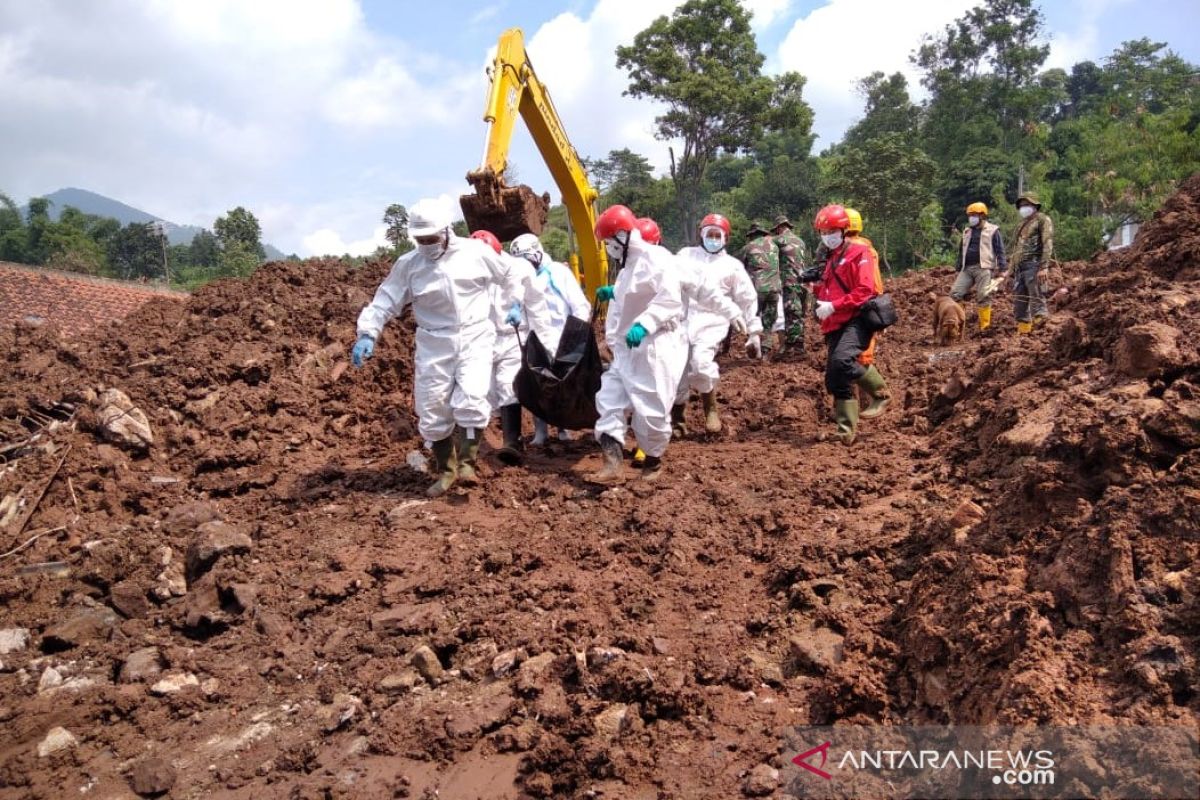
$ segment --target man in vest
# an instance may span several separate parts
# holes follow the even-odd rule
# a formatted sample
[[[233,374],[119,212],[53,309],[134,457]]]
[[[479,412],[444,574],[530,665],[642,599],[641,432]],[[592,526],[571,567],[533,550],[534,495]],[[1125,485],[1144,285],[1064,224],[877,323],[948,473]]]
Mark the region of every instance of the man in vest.
[[[983,202],[974,202],[967,206],[968,226],[963,232],[960,258],[957,267],[957,276],[950,292],[950,298],[961,302],[973,289],[978,307],[978,323],[980,331],[987,330],[991,321],[991,297],[995,283],[1003,276],[1007,266],[1002,237],[998,226],[987,221],[988,209]]]
[[[1032,192],[1026,192],[1018,198],[1017,209],[1023,220],[1017,231],[1013,258],[1016,274],[1014,290],[1014,313],[1017,323],[1017,334],[1029,334],[1036,323],[1040,323],[1049,315],[1043,289],[1043,282],[1046,278],[1053,252],[1053,223],[1050,217],[1040,211],[1041,205],[1038,196]]]
[[[773,237],[779,253],[785,324],[783,352],[798,352],[804,350],[805,313],[810,294],[808,286],[800,281],[800,274],[808,267],[808,252],[804,240],[794,233],[792,224],[786,215],[780,215],[774,220]]]
[[[748,243],[744,246],[740,258],[756,289],[758,296],[758,314],[761,319],[765,336],[757,347],[752,340],[747,343],[747,354],[753,358],[765,358],[770,348],[771,339],[777,317],[781,290],[779,249],[769,235],[763,223],[756,221],[751,224],[748,233]]]

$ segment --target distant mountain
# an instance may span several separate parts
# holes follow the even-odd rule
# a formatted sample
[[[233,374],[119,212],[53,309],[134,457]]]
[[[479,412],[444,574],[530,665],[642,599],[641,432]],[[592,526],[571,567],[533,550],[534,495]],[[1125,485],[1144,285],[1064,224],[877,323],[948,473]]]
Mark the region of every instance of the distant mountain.
[[[50,201],[49,216],[56,221],[68,205],[85,213],[117,219],[121,224],[159,222],[163,224],[169,244],[190,244],[195,235],[201,232],[203,228],[190,225],[179,225],[113,199],[90,191],[76,188],[64,188],[44,196]],[[264,243],[267,260],[283,259],[285,255],[272,245]]]

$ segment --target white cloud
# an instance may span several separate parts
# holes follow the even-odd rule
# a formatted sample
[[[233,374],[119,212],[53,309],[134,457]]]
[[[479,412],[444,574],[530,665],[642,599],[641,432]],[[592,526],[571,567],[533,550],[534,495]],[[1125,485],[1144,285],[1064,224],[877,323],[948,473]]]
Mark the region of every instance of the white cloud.
[[[756,30],[764,30],[787,13],[791,4],[789,0],[742,0],[742,5],[753,14],[751,26]]]
[[[817,110],[814,127],[820,138],[817,149],[834,143],[862,111],[862,98],[856,93],[856,81],[877,70],[890,74],[898,70],[908,77],[911,94],[919,93],[919,75],[908,61],[910,53],[919,46],[923,33],[939,34],[944,26],[977,4],[976,0],[831,0],[795,22],[779,48],[778,59],[782,70],[796,70],[807,77],[805,98]]]
[[[340,233],[328,228],[323,228],[303,238],[302,242],[307,253],[314,255],[339,255],[348,254],[353,256],[370,255],[379,247],[387,244],[386,235],[387,226],[379,226],[373,230],[371,237],[349,242],[344,241]]]

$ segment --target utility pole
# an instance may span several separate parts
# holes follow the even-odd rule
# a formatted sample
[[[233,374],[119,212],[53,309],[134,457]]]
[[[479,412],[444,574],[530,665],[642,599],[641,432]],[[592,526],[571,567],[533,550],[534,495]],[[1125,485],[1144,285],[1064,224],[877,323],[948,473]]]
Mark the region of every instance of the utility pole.
[[[1024,187],[1025,179],[1025,171],[1023,163],[1019,165],[1018,182],[1018,198],[1023,195],[1025,191]]]

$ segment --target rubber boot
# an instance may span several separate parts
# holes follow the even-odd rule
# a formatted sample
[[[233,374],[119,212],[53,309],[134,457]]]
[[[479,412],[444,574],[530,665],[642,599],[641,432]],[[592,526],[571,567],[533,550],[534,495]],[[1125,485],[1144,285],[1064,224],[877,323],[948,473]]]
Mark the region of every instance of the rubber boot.
[[[468,429],[457,426],[456,430],[457,442],[458,476],[464,485],[473,486],[478,483],[478,476],[475,468],[480,439],[480,431],[476,429]]]
[[[621,443],[610,435],[602,433],[599,440],[603,459],[603,464],[600,470],[590,477],[593,482],[605,484],[617,483],[623,481],[623,455]]]
[[[548,427],[546,422],[540,418],[534,417],[534,435],[531,444],[538,446],[544,446],[547,440],[548,434]]]
[[[1016,331],[1018,335],[1023,335],[1030,334],[1032,331],[1033,325],[1031,321],[1018,321]]]
[[[855,441],[859,416],[859,405],[857,400],[840,400],[836,400],[837,435],[844,445],[850,446]]]
[[[458,474],[455,448],[456,446],[455,436],[451,435],[443,439],[432,443],[432,451],[436,468],[439,474],[438,478],[426,491],[427,496],[433,498],[439,497],[446,493],[454,484]]]
[[[877,417],[884,411],[890,399],[890,394],[884,378],[872,364],[858,381],[858,385],[863,389],[869,400],[868,404],[860,410],[859,416],[863,418],[872,418]]]
[[[683,438],[687,433],[686,422],[685,417],[686,405],[683,403],[672,405],[671,413],[672,435],[675,438]]]
[[[992,311],[991,307],[980,307],[978,310],[978,325],[981,332],[987,329],[991,323],[991,317]]]
[[[499,449],[497,456],[502,463],[509,465],[520,465],[523,460],[521,449],[521,437],[522,413],[520,404],[511,404],[500,407],[500,419],[503,438],[503,446]]]
[[[658,480],[662,473],[662,462],[661,457],[646,456],[640,481],[652,483]]]
[[[719,416],[717,398],[715,389],[701,395],[705,417],[705,429],[707,433],[714,434],[719,433],[722,429],[722,424]]]
[[[636,450],[632,458],[632,464],[636,467],[640,467],[644,464],[646,457],[645,453],[639,446]]]

